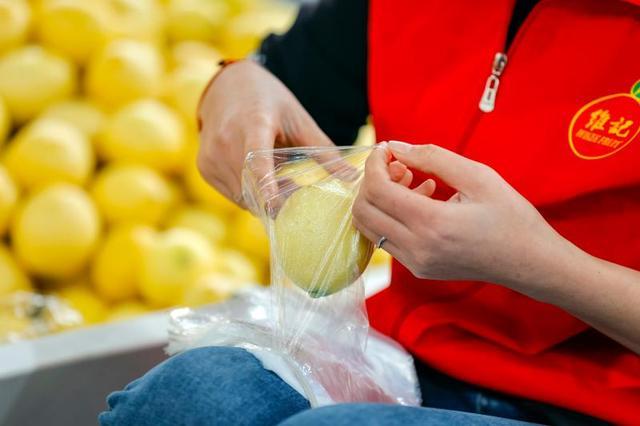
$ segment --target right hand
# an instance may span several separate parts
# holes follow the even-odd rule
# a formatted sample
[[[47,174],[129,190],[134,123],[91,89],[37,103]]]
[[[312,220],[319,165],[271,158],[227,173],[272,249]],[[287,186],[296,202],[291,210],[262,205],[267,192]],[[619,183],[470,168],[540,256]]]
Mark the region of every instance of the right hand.
[[[204,93],[198,113],[201,125],[200,134],[201,143],[197,160],[198,167],[205,180],[228,198],[244,208],[241,185],[241,174],[246,155],[251,151],[281,147],[306,146],[334,146],[295,97],[278,79],[265,69],[249,60],[244,60],[230,65],[223,69]],[[266,165],[262,172],[265,176],[272,171],[273,165]]]

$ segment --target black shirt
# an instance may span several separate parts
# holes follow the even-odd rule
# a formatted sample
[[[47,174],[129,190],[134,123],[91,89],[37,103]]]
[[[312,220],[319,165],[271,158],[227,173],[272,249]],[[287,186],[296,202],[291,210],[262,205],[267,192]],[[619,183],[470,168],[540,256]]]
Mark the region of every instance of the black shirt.
[[[367,94],[367,34],[368,0],[322,0],[317,2],[304,4],[292,28],[284,35],[269,35],[259,49],[265,60],[265,66],[289,88],[334,143],[341,145],[349,145],[354,141],[360,126],[364,124],[369,113]],[[511,21],[508,30],[505,50],[512,41],[523,21],[539,0],[516,0]]]

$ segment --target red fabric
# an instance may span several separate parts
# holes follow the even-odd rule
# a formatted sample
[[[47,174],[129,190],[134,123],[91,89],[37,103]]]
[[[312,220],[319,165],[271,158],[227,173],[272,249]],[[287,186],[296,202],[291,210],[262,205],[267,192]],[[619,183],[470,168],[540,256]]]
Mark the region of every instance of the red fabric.
[[[554,229],[591,254],[640,270],[640,139],[618,128],[620,150],[583,141],[592,114],[601,110],[610,112],[609,126],[623,115],[635,122],[626,130],[640,128],[640,103],[634,104],[629,90],[640,78],[640,0],[541,0],[526,20],[508,52],[508,62],[499,87],[495,111],[487,114],[479,111],[478,104],[496,52],[502,51],[514,0],[371,0],[369,23],[369,98],[378,140],[401,140],[413,143],[435,143],[493,167],[539,209]],[[546,402],[619,423],[640,424],[640,357],[600,334],[567,313],[497,285],[473,282],[441,282],[415,279],[401,264],[394,263],[391,286],[367,302],[372,326],[393,337],[430,365],[459,379],[526,398]],[[591,124],[596,138],[616,136]],[[444,197],[452,191],[440,188],[439,197]],[[604,154],[608,156],[596,159],[581,158]],[[612,100],[600,98],[623,93]]]

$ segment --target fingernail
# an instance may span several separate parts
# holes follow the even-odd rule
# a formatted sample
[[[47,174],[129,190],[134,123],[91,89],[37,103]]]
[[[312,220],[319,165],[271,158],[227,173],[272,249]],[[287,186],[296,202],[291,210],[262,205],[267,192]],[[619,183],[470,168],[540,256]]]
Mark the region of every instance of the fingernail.
[[[413,148],[414,147],[410,144],[404,142],[396,141],[389,141],[388,144],[389,148],[393,151],[400,153],[406,153],[410,152]]]

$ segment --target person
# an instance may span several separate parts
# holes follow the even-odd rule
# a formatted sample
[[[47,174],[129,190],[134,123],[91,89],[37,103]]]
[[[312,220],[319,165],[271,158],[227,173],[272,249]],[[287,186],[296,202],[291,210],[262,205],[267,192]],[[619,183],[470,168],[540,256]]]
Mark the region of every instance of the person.
[[[242,206],[240,173],[246,153],[259,149],[288,146],[326,146],[349,144],[370,114],[378,141],[392,141],[370,154],[360,192],[353,208],[354,226],[393,256],[391,285],[366,302],[373,327],[397,340],[414,355],[426,408],[351,404],[308,410],[308,402],[246,352],[229,348],[200,348],[172,358],[109,398],[110,410],[100,415],[101,424],[354,424],[510,424],[510,419],[551,424],[638,424],[640,418],[640,147],[640,2],[636,0],[490,0],[479,3],[461,0],[328,0],[303,6],[294,26],[284,35],[265,38],[255,60],[241,60],[223,68],[208,87],[200,105],[201,143],[198,165],[204,177],[221,192]]]

